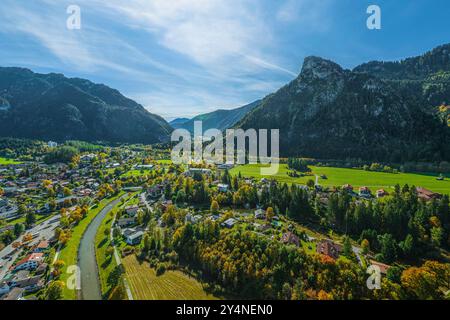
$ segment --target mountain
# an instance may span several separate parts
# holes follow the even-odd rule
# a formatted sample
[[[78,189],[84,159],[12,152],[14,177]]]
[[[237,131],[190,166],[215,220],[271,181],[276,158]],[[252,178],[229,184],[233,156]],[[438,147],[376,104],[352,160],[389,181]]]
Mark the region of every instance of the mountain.
[[[359,159],[377,161],[402,162],[411,161],[450,161],[450,129],[447,124],[438,114],[439,107],[450,103],[450,44],[436,48],[422,56],[408,59],[398,62],[371,62],[357,67],[353,70],[345,70],[334,62],[317,57],[306,57],[300,75],[293,81],[275,93],[268,96],[252,111],[243,118],[236,126],[244,129],[255,128],[280,129],[280,152],[285,156],[302,156],[323,159]]]
[[[249,112],[258,106],[261,101],[259,100],[252,103],[236,109],[228,110],[217,110],[213,112],[197,116],[187,121],[178,121],[178,123],[170,122],[174,129],[180,128],[185,129],[193,133],[194,129],[194,121],[202,121],[203,131],[214,128],[222,131],[232,127],[239,121]]]
[[[84,79],[74,78],[67,78],[60,74],[39,74],[27,69],[17,68],[0,68],[0,136],[62,141],[67,140],[80,140],[137,143],[154,143],[167,140],[172,129],[164,119],[147,111],[143,106],[124,96],[118,91],[101,84],[96,84]]]
[[[177,118],[173,120],[168,123],[175,129],[180,128],[180,126],[189,121],[191,119],[187,118]]]

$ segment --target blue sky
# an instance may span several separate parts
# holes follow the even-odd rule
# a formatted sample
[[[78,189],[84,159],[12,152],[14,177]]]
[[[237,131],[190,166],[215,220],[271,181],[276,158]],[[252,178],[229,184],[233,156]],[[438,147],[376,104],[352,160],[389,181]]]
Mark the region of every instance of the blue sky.
[[[27,67],[37,72],[57,72],[72,77],[82,77],[114,87],[143,105],[151,111],[169,119],[182,116],[189,117],[220,108],[234,108],[256,100],[276,90],[296,77],[306,56],[315,55],[330,59],[349,69],[369,60],[395,60],[420,54],[438,45],[450,42],[450,30],[448,19],[450,12],[450,1],[444,0],[320,0],[69,0],[2,0],[0,6],[0,65]],[[379,5],[382,11],[382,30],[366,29],[367,7],[372,4]],[[67,7],[72,4],[80,5],[82,24],[81,30],[66,29]]]

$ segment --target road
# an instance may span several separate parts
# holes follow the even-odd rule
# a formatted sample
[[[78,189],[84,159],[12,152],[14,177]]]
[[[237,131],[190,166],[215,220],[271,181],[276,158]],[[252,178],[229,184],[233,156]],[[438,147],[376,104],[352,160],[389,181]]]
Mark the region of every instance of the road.
[[[102,300],[101,288],[95,250],[95,239],[97,231],[106,215],[120,202],[122,198],[126,197],[126,194],[120,198],[113,201],[108,204],[100,211],[87,228],[80,243],[78,258],[78,266],[80,267],[81,283],[81,296],[83,300]]]
[[[55,215],[55,216],[37,225],[31,229],[26,231],[26,234],[30,233],[31,234],[39,233],[39,236],[31,241],[30,245],[34,245],[43,240],[47,240],[51,239],[54,235],[54,230],[59,226],[60,222],[60,215]],[[9,269],[13,264],[20,254],[22,249],[17,250],[11,257],[13,258],[9,260],[3,258],[10,255],[14,250],[11,243],[0,252],[0,265],[3,265],[0,269],[0,282],[5,277]]]

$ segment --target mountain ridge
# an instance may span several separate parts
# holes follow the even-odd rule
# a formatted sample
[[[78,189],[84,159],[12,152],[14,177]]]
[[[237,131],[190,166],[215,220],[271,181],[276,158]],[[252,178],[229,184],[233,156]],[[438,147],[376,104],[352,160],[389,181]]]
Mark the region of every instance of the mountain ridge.
[[[301,72],[298,77],[274,93],[264,98],[258,107],[247,114],[235,127],[244,129],[255,128],[280,129],[280,149],[283,156],[301,156],[327,159],[359,159],[395,162],[416,161],[450,161],[450,148],[446,142],[450,139],[449,128],[434,115],[439,105],[450,101],[450,77],[447,72],[450,68],[450,60],[446,60],[449,45],[443,45],[419,57],[405,59],[406,63],[396,65],[396,77],[381,68],[373,62],[348,70],[329,60],[313,56],[305,58]],[[391,69],[389,64],[379,63]]]
[[[0,136],[64,141],[73,139],[90,141],[101,140],[111,142],[152,143],[167,141],[172,129],[163,118],[147,111],[143,106],[121,94],[118,90],[109,87],[103,84],[97,84],[85,79],[77,78],[68,78],[61,74],[54,73],[44,74],[35,73],[29,69],[13,67],[0,67],[0,98],[8,108],[0,108]]]
[[[229,109],[220,109],[207,113],[199,115],[187,121],[183,122],[174,123],[174,121],[171,122],[172,127],[176,129],[180,128],[185,129],[192,133],[193,133],[194,129],[194,123],[197,121],[202,121],[203,131],[210,129],[218,129],[222,131],[232,127],[240,120],[249,112],[258,106],[261,100],[256,101],[238,108],[227,110]]]

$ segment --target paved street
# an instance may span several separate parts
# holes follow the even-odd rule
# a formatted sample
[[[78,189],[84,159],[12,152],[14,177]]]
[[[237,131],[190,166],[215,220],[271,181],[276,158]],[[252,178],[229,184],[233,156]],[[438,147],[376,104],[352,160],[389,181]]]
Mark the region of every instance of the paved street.
[[[31,229],[26,231],[26,233],[35,234],[40,234],[36,238],[31,241],[31,245],[35,245],[42,240],[47,240],[53,237],[55,229],[59,226],[60,220],[60,215],[57,215],[37,225]],[[9,269],[20,254],[22,249],[18,249],[17,251],[13,253],[11,259],[5,259],[5,257],[9,257],[14,250],[11,243],[0,252],[0,282],[4,278]],[[19,239],[21,240],[23,236]]]

